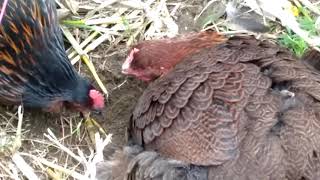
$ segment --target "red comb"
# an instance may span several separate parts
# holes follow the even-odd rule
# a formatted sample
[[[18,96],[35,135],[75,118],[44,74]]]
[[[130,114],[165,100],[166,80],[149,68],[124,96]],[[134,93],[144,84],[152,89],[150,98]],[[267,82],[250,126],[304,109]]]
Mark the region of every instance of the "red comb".
[[[92,100],[93,101],[93,105],[92,105],[94,109],[100,109],[104,108],[104,97],[99,91],[92,89],[89,92],[89,96]]]

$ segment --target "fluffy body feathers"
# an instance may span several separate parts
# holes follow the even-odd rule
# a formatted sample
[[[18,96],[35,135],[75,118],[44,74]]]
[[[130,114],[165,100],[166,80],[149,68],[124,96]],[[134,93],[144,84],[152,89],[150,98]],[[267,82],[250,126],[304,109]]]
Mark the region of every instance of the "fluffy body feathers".
[[[173,47],[185,47],[185,54],[174,60],[168,71],[149,85],[140,98],[132,115],[130,132],[133,142],[144,149],[137,151],[137,146],[129,146],[119,150],[106,162],[100,166],[101,179],[128,179],[132,180],[145,179],[149,180],[171,179],[210,180],[221,179],[225,180],[288,179],[293,180],[310,179],[319,179],[320,165],[319,155],[320,151],[320,76],[319,71],[297,59],[287,50],[267,41],[260,41],[250,36],[236,36],[228,39],[222,37],[210,45],[200,47],[192,52],[187,50],[192,48],[194,43],[184,44],[191,39],[147,41],[135,46],[138,50],[137,54],[144,57],[132,56],[131,62],[143,60],[153,64],[155,59],[169,63],[169,59],[180,53],[165,43],[173,41],[172,43],[184,42]],[[156,49],[161,49],[163,56],[154,56]],[[220,37],[209,32],[206,37]],[[122,169],[120,173],[114,170],[118,168]]]

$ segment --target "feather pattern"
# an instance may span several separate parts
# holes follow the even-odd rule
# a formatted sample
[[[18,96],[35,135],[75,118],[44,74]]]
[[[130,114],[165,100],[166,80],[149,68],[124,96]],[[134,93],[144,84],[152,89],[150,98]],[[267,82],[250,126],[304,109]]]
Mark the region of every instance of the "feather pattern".
[[[103,167],[109,169],[101,179],[116,179],[112,177],[125,177],[122,179],[135,179],[164,180],[169,174],[174,175],[176,179],[185,179],[228,180],[237,179],[241,180],[272,179],[308,180],[319,179],[320,129],[320,75],[317,67],[312,68],[296,58],[288,51],[268,41],[260,41],[250,36],[235,36],[221,43],[205,49],[186,57],[167,74],[151,83],[140,98],[132,115],[131,134],[134,142],[145,149],[134,153],[120,149],[112,159]],[[120,164],[112,164],[121,157],[126,157],[126,163]],[[123,168],[125,173],[117,174],[116,168]]]
[[[14,104],[23,102],[27,106],[44,108],[52,103],[56,101],[71,101],[75,100],[79,101],[88,101],[87,93],[91,84],[79,76],[69,61],[65,52],[61,31],[58,24],[55,4],[55,0],[18,0],[16,1],[9,1],[0,29],[0,98],[4,101]],[[84,94],[79,97],[75,97],[75,92],[83,88]]]

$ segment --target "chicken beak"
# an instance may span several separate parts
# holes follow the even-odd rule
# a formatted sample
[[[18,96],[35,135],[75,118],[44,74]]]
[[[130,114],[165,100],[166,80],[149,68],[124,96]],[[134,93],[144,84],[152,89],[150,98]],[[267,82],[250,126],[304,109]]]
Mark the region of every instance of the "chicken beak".
[[[92,110],[91,113],[94,114],[98,115],[102,115],[102,110]]]
[[[129,70],[130,64],[129,64],[125,62],[124,64],[123,62],[122,69],[122,73],[124,74],[128,74],[129,72]]]
[[[132,49],[126,59],[122,65],[122,73],[125,74],[129,74],[130,72],[131,64],[134,58],[134,54],[140,51],[138,50],[140,49],[134,48],[133,51]]]
[[[122,69],[121,73],[122,72],[124,74],[128,74],[128,73],[127,69]]]
[[[89,118],[90,116],[90,112],[86,111],[80,111],[80,116],[85,119]]]

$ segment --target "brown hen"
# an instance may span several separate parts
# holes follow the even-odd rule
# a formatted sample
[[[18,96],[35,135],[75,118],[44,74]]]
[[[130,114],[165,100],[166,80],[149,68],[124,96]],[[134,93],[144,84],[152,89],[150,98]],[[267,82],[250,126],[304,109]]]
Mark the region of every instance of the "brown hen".
[[[100,179],[162,179],[225,180],[302,179],[320,179],[320,76],[319,71],[297,59],[287,50],[267,41],[260,41],[251,36],[237,36],[229,38],[220,37],[213,32],[202,33],[210,39],[211,45],[195,46],[194,40],[188,39],[161,40],[144,42],[137,45],[135,51],[130,53],[125,66],[126,72],[137,70],[136,65],[139,64],[139,70],[151,68],[142,65],[155,63],[159,64],[163,61],[169,63],[168,71],[155,81],[151,83],[140,98],[132,115],[130,132],[133,142],[137,146],[129,146],[117,151],[107,162],[101,164],[97,174]],[[158,72],[151,74],[153,78],[162,74]],[[218,37],[217,41],[212,41],[211,37]],[[175,60],[170,65],[170,60]],[[154,69],[160,68],[154,65]]]

